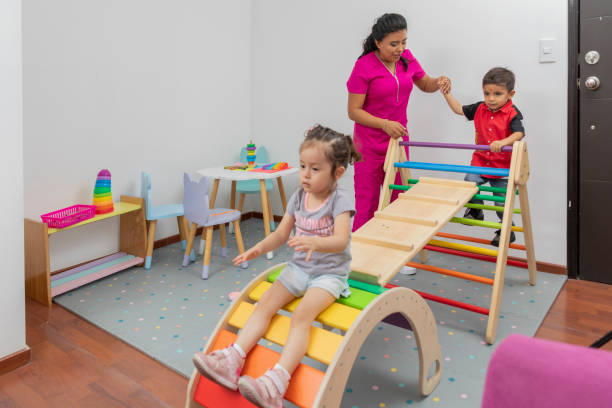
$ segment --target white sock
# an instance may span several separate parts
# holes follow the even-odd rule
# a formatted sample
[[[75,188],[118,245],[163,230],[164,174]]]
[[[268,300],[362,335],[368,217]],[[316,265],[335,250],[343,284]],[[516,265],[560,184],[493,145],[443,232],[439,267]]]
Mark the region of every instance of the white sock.
[[[244,359],[246,358],[246,354],[243,350],[237,343],[233,343],[230,347],[233,347],[238,353],[240,357]]]
[[[284,394],[286,391],[288,383],[288,380],[290,380],[291,376],[286,369],[278,364],[276,364],[272,369],[267,371],[266,374],[274,383],[281,394]],[[282,381],[279,375],[285,376],[287,381]]]

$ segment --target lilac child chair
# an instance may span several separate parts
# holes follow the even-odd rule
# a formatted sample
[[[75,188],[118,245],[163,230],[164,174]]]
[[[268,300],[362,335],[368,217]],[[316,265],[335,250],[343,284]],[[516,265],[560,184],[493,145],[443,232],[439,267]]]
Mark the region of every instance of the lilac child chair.
[[[240,254],[244,252],[244,247],[239,224],[241,214],[238,210],[232,209],[216,208],[210,209],[208,192],[209,190],[209,182],[207,177],[202,177],[199,182],[193,182],[187,173],[184,174],[184,216],[191,223],[188,235],[185,253],[183,261],[183,267],[189,264],[195,237],[196,231],[198,225],[203,226],[206,234],[206,244],[203,263],[202,278],[207,280],[209,273],[209,267],[211,254],[213,227],[219,225],[222,252],[222,256],[227,256],[226,237],[225,224],[231,222],[234,228],[238,250]],[[241,265],[244,269],[248,267],[248,263],[246,262]]]

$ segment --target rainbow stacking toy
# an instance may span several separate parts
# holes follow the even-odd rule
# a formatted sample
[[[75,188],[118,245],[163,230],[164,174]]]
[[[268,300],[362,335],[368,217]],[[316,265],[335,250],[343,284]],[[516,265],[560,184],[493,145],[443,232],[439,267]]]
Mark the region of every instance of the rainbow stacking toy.
[[[114,210],[111,189],[111,174],[108,169],[103,169],[98,173],[95,185],[93,197],[93,203],[96,207],[96,214],[103,214],[111,212]]]
[[[250,141],[250,142],[247,146],[247,160],[249,167],[254,167],[254,165],[256,157],[255,150],[256,152],[256,145],[252,143],[252,141]]]

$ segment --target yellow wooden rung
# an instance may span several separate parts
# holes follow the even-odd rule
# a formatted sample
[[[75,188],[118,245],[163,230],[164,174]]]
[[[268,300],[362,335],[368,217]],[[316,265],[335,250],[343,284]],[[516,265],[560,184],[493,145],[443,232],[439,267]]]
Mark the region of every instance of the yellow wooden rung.
[[[309,344],[306,353],[307,356],[328,365],[330,364],[339,346],[343,340],[343,336],[331,332],[317,327],[311,327]],[[272,318],[267,331],[263,337],[268,340],[280,345],[284,347],[289,333],[291,319],[289,317],[277,314]],[[238,328],[243,328],[254,309],[255,305],[245,302],[241,302],[227,323]]]
[[[357,309],[338,303],[334,303],[317,316],[316,320],[326,325],[334,327],[342,330],[347,331],[356,319],[361,311]],[[249,293],[250,300],[259,301],[264,293],[273,285],[269,282],[263,281]],[[283,309],[292,312],[296,309],[302,298],[297,298],[283,307]]]

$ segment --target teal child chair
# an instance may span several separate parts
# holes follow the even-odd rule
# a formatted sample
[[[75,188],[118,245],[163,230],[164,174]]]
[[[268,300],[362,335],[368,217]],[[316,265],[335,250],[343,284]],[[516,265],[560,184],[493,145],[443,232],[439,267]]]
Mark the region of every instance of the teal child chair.
[[[241,213],[242,210],[246,194],[260,193],[260,180],[248,180],[246,181],[237,181],[236,186],[236,192],[240,194],[239,199],[238,209]],[[265,164],[270,163],[269,155],[265,146],[261,146],[257,149],[255,163],[258,164]],[[242,147],[240,154],[240,163],[247,163],[247,151],[245,147]],[[266,190],[269,191],[273,188],[272,179],[265,179]],[[275,224],[272,216],[269,224],[272,231],[275,229]],[[269,200],[267,205],[270,205]]]
[[[237,246],[240,254],[244,253],[244,246],[240,230],[239,222],[241,214],[237,209],[210,208],[208,192],[209,188],[209,182],[207,177],[202,177],[199,182],[193,182],[187,173],[184,174],[184,203],[185,217],[191,224],[187,238],[187,242],[183,262],[183,266],[188,266],[198,224],[204,228],[206,248],[205,246],[202,274],[202,279],[208,279],[211,254],[213,227],[219,225],[222,254],[222,256],[227,256],[226,234],[225,227],[225,223],[232,223],[234,228]],[[244,268],[248,268],[248,263],[244,262],[241,266]]]
[[[181,241],[181,246],[183,250],[186,245],[187,224],[184,215],[184,209],[182,204],[171,204],[156,206],[152,206],[151,193],[151,177],[147,172],[141,172],[141,196],[145,202],[145,213],[148,226],[147,243],[145,265],[145,269],[150,269],[151,265],[155,234],[157,221],[164,218],[177,217],[178,228]]]

